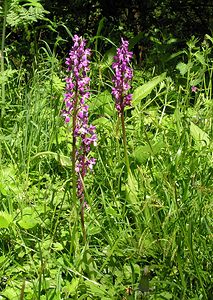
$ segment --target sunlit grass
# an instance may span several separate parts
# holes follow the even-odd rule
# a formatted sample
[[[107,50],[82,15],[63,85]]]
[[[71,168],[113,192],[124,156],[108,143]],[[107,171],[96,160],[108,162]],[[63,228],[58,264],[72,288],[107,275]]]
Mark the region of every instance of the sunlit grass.
[[[26,82],[21,71],[14,74],[13,80],[6,83],[6,106],[4,124],[0,132],[1,153],[0,184],[0,298],[12,299],[109,299],[211,299],[212,292],[212,196],[213,192],[212,171],[213,167],[212,152],[212,118],[213,114],[212,93],[212,60],[210,55],[192,47],[189,54],[194,64],[187,71],[187,58],[174,73],[174,78],[164,75],[162,80],[153,85],[153,81],[146,88],[150,89],[147,95],[140,94],[141,100],[130,109],[125,111],[125,120],[127,139],[127,148],[132,176],[131,180],[126,170],[120,125],[114,111],[114,104],[107,84],[101,94],[96,93],[91,97],[90,118],[96,126],[99,138],[97,149],[93,151],[98,161],[94,170],[85,181],[85,196],[89,206],[85,211],[85,224],[88,241],[84,244],[79,223],[75,218],[75,210],[71,195],[71,166],[70,161],[71,143],[60,115],[64,89],[63,74],[58,59],[53,55],[41,51],[41,61]],[[141,83],[140,72],[136,72],[134,79],[134,91]],[[196,94],[191,91],[191,86],[198,77]],[[205,61],[205,76],[199,78],[199,66],[203,71]],[[194,52],[204,56],[205,60],[198,59]],[[98,72],[95,68],[92,73]]]

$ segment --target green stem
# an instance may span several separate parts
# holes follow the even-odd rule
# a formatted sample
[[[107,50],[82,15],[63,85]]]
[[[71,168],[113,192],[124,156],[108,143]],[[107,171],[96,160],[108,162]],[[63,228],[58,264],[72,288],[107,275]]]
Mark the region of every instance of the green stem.
[[[4,3],[4,9],[3,26],[2,33],[1,50],[0,56],[1,60],[1,73],[3,77],[2,84],[2,89],[1,96],[2,100],[1,115],[1,126],[3,126],[3,121],[5,113],[5,88],[4,71],[4,54],[5,44],[6,28],[6,24],[7,6],[7,0],[5,0]]]
[[[126,131],[124,117],[124,110],[121,111],[121,115],[122,131],[122,136],[123,140],[124,152],[125,161],[128,173],[130,173],[129,158],[128,160],[127,146]]]
[[[77,110],[78,98],[77,87],[76,90],[76,99],[73,110],[73,116],[72,133],[72,181],[73,201],[77,212],[77,198],[76,194],[77,184],[76,173],[75,169],[76,165],[76,143],[75,130],[76,126]]]
[[[76,205],[76,191],[77,183],[75,171],[75,165],[76,159],[75,161],[76,153],[76,136],[75,138],[73,134],[72,150],[72,183],[73,197],[73,201]]]
[[[76,220],[78,220],[78,216],[79,210],[78,212],[77,193],[77,180],[75,168],[76,166],[76,150],[77,152],[76,141],[75,132],[77,116],[78,102],[78,85],[76,88],[76,97],[74,106],[73,111],[72,139],[72,186],[73,196],[73,200],[76,210]],[[80,213],[81,223],[83,235],[84,242],[86,242],[86,233],[84,221],[84,199],[81,199],[80,197],[80,205],[81,205],[80,209]],[[81,180],[83,180],[82,177]]]
[[[85,167],[85,161],[86,157],[85,155],[86,151],[85,146],[84,144],[83,155],[83,157],[82,172],[80,180],[81,180],[82,186],[82,192],[80,196],[81,212],[80,211],[81,217],[81,223],[83,235],[83,239],[86,244],[86,234],[84,218],[84,183],[85,169],[86,165]]]
[[[80,212],[81,216],[81,223],[83,235],[83,239],[85,243],[86,241],[86,233],[84,219],[84,199],[80,199],[81,209],[81,214]]]

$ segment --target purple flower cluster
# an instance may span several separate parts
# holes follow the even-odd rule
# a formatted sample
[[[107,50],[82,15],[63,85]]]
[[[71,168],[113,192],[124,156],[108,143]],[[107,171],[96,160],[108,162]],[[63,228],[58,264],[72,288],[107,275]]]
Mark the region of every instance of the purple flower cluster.
[[[196,93],[198,89],[196,86],[192,86],[191,89],[192,92]]]
[[[73,38],[74,45],[69,53],[69,57],[66,59],[67,71],[70,72],[70,77],[66,78],[66,92],[64,100],[66,105],[66,110],[63,111],[63,115],[66,123],[70,122],[70,116],[72,115],[72,111],[77,109],[78,113],[77,115],[79,120],[84,120],[84,115],[88,113],[88,108],[85,104],[85,100],[89,98],[89,90],[88,92],[90,79],[87,75],[88,70],[89,72],[89,63],[88,56],[90,56],[90,49],[85,49],[85,40],[75,34]],[[80,110],[78,106],[79,101]]]
[[[74,35],[73,40],[74,44],[69,54],[69,56],[66,60],[67,70],[70,74],[70,77],[66,78],[66,93],[64,97],[66,108],[62,113],[65,119],[65,122],[68,123],[72,120],[74,140],[78,143],[74,146],[76,147],[75,158],[75,170],[78,175],[78,196],[83,196],[83,180],[89,167],[91,170],[96,161],[95,158],[89,158],[88,155],[92,145],[96,145],[97,138],[94,126],[88,124],[88,106],[84,102],[90,97],[89,86],[90,79],[87,75],[89,68],[89,62],[88,58],[90,55],[90,49],[85,49],[86,42],[83,38],[76,35]]]
[[[130,61],[132,57],[132,52],[128,52],[128,41],[124,41],[122,37],[121,42],[122,42],[121,47],[117,49],[117,55],[114,57],[115,61],[112,65],[112,67],[115,71],[115,75],[113,77],[112,82],[114,83],[114,87],[112,89],[112,93],[115,98],[115,107],[120,115],[123,111],[125,106],[131,106],[132,94],[128,94],[128,92],[131,86],[130,85],[130,81],[132,80],[133,74],[132,68],[129,65]]]

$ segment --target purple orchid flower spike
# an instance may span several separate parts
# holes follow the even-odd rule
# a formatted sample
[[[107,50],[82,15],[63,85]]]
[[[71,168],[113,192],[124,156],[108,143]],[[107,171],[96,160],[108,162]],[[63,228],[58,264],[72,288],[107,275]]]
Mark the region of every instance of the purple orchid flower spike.
[[[128,52],[128,42],[121,38],[121,46],[117,49],[117,53],[114,58],[114,62],[111,67],[114,69],[115,73],[112,79],[114,85],[112,88],[112,94],[115,99],[115,107],[121,120],[123,137],[124,153],[126,165],[129,174],[131,173],[130,169],[127,150],[127,142],[125,125],[124,116],[124,108],[127,106],[131,106],[132,94],[129,93],[131,86],[130,84],[133,76],[133,71],[130,65],[130,61],[132,57],[132,52]]]
[[[64,96],[65,108],[62,112],[62,116],[64,117],[66,123],[71,123],[72,129],[72,137],[73,141],[72,146],[72,162],[73,192],[73,198],[75,199],[77,194],[81,203],[81,219],[84,236],[85,239],[84,216],[83,208],[84,210],[84,178],[88,170],[91,170],[95,164],[96,160],[89,155],[92,145],[96,146],[97,142],[97,136],[95,132],[96,128],[88,123],[88,105],[86,105],[86,101],[90,96],[89,87],[90,79],[87,75],[89,71],[89,64],[90,62],[88,58],[91,53],[90,49],[86,48],[86,41],[81,37],[74,35],[73,40],[74,44],[69,53],[69,56],[66,60],[67,70],[70,76],[66,78],[66,92]]]
[[[117,49],[117,54],[114,58],[115,62],[112,65],[113,70],[114,68],[115,74],[113,77],[112,82],[114,83],[114,87],[112,89],[112,93],[115,99],[115,107],[120,115],[126,106],[131,106],[132,94],[127,93],[131,87],[130,84],[131,81],[133,76],[133,72],[131,67],[129,65],[130,61],[132,57],[132,52],[128,52],[128,41],[125,41],[122,37],[121,42],[121,47]]]

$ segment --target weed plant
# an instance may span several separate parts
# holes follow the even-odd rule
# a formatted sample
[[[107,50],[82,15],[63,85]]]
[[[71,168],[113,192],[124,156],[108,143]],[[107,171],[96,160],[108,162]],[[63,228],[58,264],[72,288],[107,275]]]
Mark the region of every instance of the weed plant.
[[[72,149],[71,141],[61,116],[65,83],[63,79],[65,75],[64,65],[46,43],[38,49],[38,54],[31,70],[13,67],[6,48],[4,52],[4,64],[0,75],[3,119],[0,131],[0,299],[52,300],[67,299],[158,299],[212,299],[213,291],[212,211],[213,183],[212,179],[213,163],[212,155],[213,125],[212,78],[213,67],[212,52],[213,39],[207,35],[204,43],[200,47],[197,40],[192,39],[180,54],[171,53],[171,65],[173,57],[179,58],[178,64],[173,66],[173,76],[168,76],[163,68],[156,74],[154,65],[152,75],[144,70],[135,70],[132,85],[133,98],[131,107],[124,110],[128,158],[131,171],[131,178],[126,171],[122,134],[111,93],[112,71],[110,64],[105,66],[103,73],[99,66],[105,61],[110,61],[112,51],[106,53],[104,60],[96,60],[91,69],[91,94],[89,116],[97,130],[98,144],[93,153],[97,160],[94,171],[85,178],[85,197],[88,204],[85,214],[86,243],[83,239],[72,198],[71,183],[72,166],[70,154]],[[94,74],[99,74],[103,80],[100,85]]]

